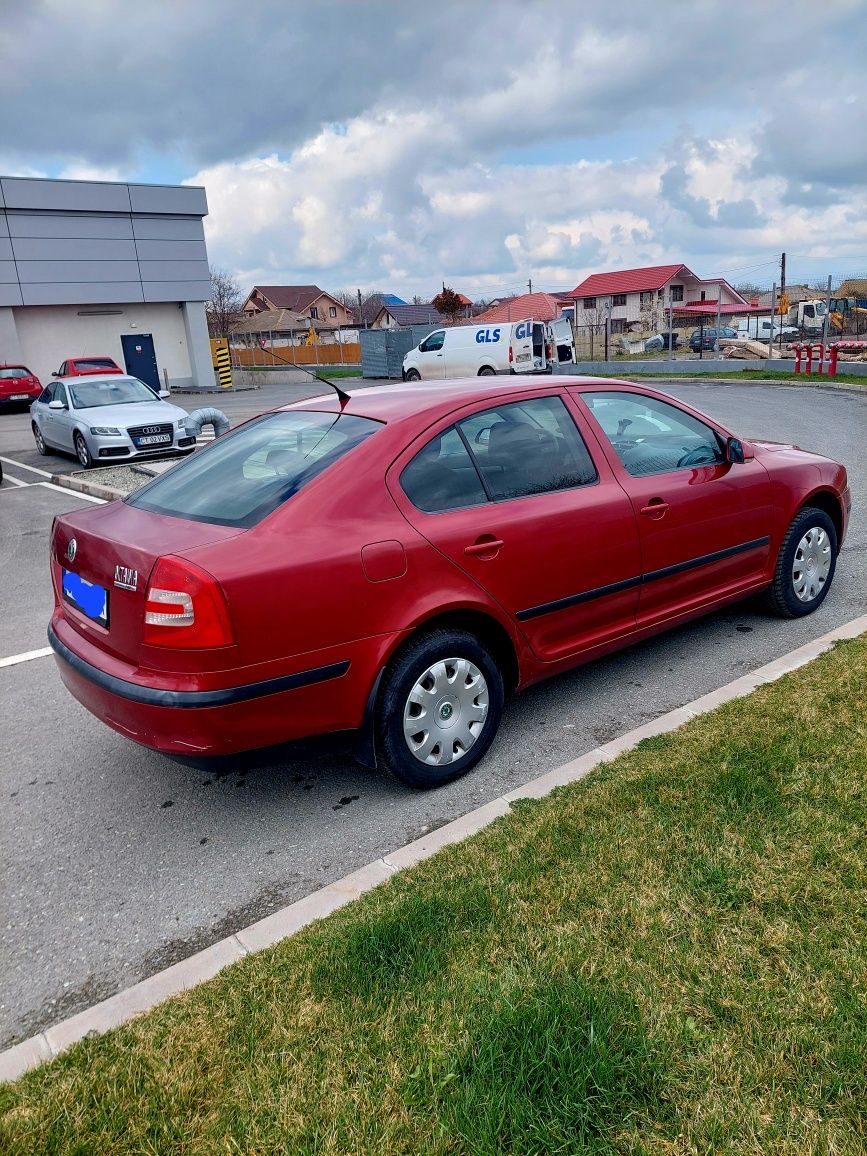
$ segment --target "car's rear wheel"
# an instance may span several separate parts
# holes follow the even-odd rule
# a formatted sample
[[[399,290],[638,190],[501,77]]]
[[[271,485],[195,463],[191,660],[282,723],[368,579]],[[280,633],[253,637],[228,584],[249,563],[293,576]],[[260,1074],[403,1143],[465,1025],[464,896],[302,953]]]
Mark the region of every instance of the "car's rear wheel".
[[[420,375],[418,371],[414,369],[410,369],[406,374],[406,381],[420,381]]]
[[[804,507],[794,518],[785,535],[778,555],[773,582],[766,593],[766,603],[773,612],[783,617],[798,617],[811,613],[821,605],[830,589],[835,572],[838,547],[836,530],[832,520],[824,511],[811,507]]]
[[[412,641],[392,662],[377,703],[376,732],[378,753],[382,765],[401,782],[417,788],[432,788],[448,783],[468,772],[487,752],[495,736],[502,714],[504,692],[503,677],[491,654],[473,634],[459,630],[435,630]]]
[[[478,376],[484,376],[495,375],[495,371],[492,367],[488,366],[484,366],[478,371]]]
[[[74,445],[77,458],[84,469],[88,469],[92,467],[94,463],[93,459],[84,437],[80,432],[76,432],[74,436]]]
[[[36,422],[32,422],[32,430],[36,445],[37,450],[40,455],[45,456],[49,455],[49,449],[44,439],[42,432]]]

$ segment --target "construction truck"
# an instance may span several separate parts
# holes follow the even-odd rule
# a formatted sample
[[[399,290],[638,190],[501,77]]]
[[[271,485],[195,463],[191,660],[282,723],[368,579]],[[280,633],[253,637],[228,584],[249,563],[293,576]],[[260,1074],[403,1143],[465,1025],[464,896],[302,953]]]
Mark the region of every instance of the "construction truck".
[[[788,326],[797,328],[801,337],[817,337],[821,336],[824,326],[827,309],[825,300],[814,299],[801,301],[791,305],[788,310],[787,317]]]
[[[867,334],[867,298],[851,297],[839,297],[830,299],[829,320],[833,332],[838,336],[844,333]]]

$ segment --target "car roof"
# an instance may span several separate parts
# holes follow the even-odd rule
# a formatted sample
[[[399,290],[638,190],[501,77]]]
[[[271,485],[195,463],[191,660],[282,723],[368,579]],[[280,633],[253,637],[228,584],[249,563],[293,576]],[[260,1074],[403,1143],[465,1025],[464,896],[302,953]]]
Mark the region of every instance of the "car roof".
[[[127,374],[105,373],[107,374],[90,374],[86,375],[86,384],[98,383],[102,381],[116,385],[120,381],[136,381],[141,383],[139,379]],[[53,379],[56,381],[78,385],[83,383],[84,379],[79,375],[67,375]]]
[[[397,421],[427,412],[435,415],[477,400],[507,402],[531,391],[553,386],[568,387],[573,390],[607,389],[623,386],[665,396],[643,385],[621,379],[558,375],[521,375],[520,379],[488,376],[433,382],[409,382],[363,388],[352,393],[348,402],[341,406],[336,395],[331,393],[282,406],[282,410],[337,410],[382,421]]]

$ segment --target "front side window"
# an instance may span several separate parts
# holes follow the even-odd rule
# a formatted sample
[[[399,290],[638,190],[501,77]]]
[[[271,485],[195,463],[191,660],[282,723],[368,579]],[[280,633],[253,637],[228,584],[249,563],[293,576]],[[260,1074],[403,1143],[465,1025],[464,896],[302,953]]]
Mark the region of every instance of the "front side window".
[[[117,376],[100,380],[91,380],[83,379],[69,385],[74,407],[79,409],[145,402],[153,403],[155,399],[154,391],[137,379]]]
[[[442,349],[444,343],[445,333],[444,329],[431,334],[420,343],[419,348],[420,352],[425,352],[436,351]]]
[[[617,453],[626,470],[635,477],[718,463],[726,460],[723,439],[709,426],[673,405],[651,398],[625,392],[582,393],[582,398]]]
[[[183,461],[171,471],[135,492],[127,501],[135,507],[172,516],[242,528],[253,526],[302,489],[305,485],[383,427],[379,422],[359,416],[312,411],[280,411],[266,415],[224,435],[205,451]]]

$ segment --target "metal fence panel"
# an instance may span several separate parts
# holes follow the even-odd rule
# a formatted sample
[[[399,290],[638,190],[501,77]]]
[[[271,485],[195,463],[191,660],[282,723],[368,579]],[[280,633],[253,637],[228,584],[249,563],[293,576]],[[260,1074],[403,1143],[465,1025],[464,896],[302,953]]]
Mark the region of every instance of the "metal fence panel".
[[[367,378],[388,378],[400,379],[402,375],[402,365],[405,354],[436,328],[435,324],[415,325],[409,329],[389,330],[362,330],[359,334],[361,350],[362,377]]]

